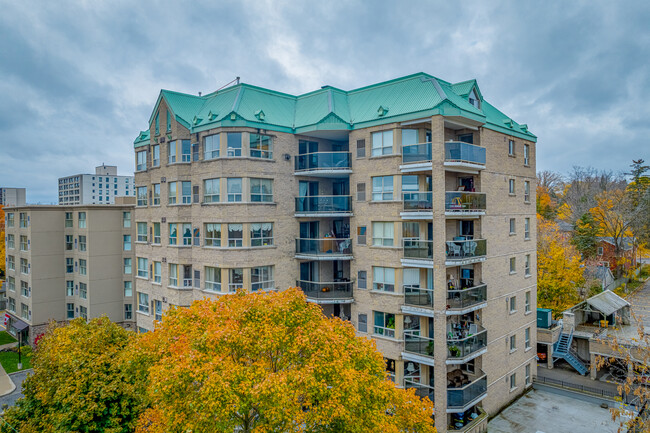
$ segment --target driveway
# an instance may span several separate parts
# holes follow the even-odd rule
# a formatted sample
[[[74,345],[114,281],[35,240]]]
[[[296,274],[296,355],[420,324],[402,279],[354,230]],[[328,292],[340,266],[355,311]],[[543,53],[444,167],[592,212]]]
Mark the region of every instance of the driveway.
[[[22,390],[22,384],[26,377],[33,371],[31,369],[14,373],[9,376],[16,386],[16,389],[11,393],[4,396],[0,397],[0,410],[5,404],[11,406],[15,404],[16,400],[23,397]]]
[[[650,280],[647,280],[644,285],[633,294],[628,297],[627,300],[631,305],[632,312],[637,318],[639,320],[643,322],[644,327],[650,328]]]

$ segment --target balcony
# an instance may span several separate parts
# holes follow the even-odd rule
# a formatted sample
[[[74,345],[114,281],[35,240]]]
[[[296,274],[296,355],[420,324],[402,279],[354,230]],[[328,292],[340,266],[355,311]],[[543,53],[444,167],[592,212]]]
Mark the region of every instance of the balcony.
[[[486,194],[478,192],[445,192],[445,215],[457,218],[477,217],[485,214],[486,208]]]
[[[303,154],[295,156],[295,170],[294,175],[318,177],[343,177],[351,173],[351,154],[348,152],[315,152],[313,153]]]
[[[403,192],[403,210],[401,213],[401,217],[405,219],[433,219],[432,208],[433,210],[432,201],[432,192]]]
[[[476,374],[464,373],[459,369],[448,373],[447,404],[447,413],[460,413],[466,411],[479,402],[487,395],[487,382],[486,375],[479,369]],[[469,382],[465,384],[462,382]]]
[[[434,340],[429,338],[413,334],[412,331],[404,331],[404,350],[402,354],[403,359],[427,365],[434,366]]]
[[[402,145],[402,164],[416,164],[429,163],[429,169],[432,158],[432,142],[425,142],[427,143],[422,143],[407,145]]]
[[[295,258],[305,260],[352,260],[351,238],[325,238],[321,239],[305,238],[296,238],[296,251]]]
[[[488,417],[486,412],[480,407],[476,406],[468,412],[451,415],[453,424],[448,424],[448,433],[462,433],[482,431],[487,431],[487,425]]]
[[[434,317],[433,304],[433,289],[421,288],[419,286],[403,285],[404,297],[404,305],[401,306],[402,313],[407,314],[429,317]]]
[[[408,389],[411,388],[415,389],[415,394],[421,398],[428,397],[433,403],[434,399],[434,387],[426,385],[417,381],[411,380],[407,378],[404,378],[404,388]]]
[[[475,173],[481,170],[485,169],[486,159],[486,148],[467,143],[450,141],[445,143],[445,160],[444,164],[445,168],[457,171]]]
[[[462,289],[454,290],[451,289],[447,291],[447,315],[462,315],[487,306],[487,286],[483,284],[481,285]]]
[[[353,302],[353,298],[352,287],[353,283],[349,281],[333,282],[317,282],[297,280],[296,285],[302,289],[308,299],[308,302],[312,302],[320,304],[344,304]]]
[[[295,198],[295,217],[316,217],[320,216],[327,217],[344,217],[352,215],[351,206],[351,196],[338,195],[334,196],[325,196],[320,195],[316,196],[304,196]]]
[[[412,267],[433,268],[433,242],[428,240],[423,240],[408,238],[403,240],[403,255],[402,264],[405,266]]]
[[[481,355],[487,351],[487,331],[481,326],[477,324],[470,324],[467,329],[459,330],[453,330],[448,334],[452,334],[447,339],[448,355],[446,364],[462,364]]]
[[[462,236],[456,238],[452,241],[446,241],[446,266],[455,266],[475,263],[485,261],[487,245],[485,239],[466,239]]]

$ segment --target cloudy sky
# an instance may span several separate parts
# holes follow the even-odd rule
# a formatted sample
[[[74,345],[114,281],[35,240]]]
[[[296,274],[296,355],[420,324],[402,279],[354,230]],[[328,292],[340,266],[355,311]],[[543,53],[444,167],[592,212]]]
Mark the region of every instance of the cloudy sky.
[[[349,89],[421,71],[454,82],[476,78],[485,98],[539,136],[537,168],[565,171],[578,164],[623,171],[634,157],[650,160],[650,25],[650,1],[615,1],[352,1],[189,1],[72,1],[40,2],[0,0],[0,186],[26,186],[30,202],[55,202],[57,177],[90,172],[100,163],[117,164],[121,175],[133,172],[132,141],[145,128],[160,88],[192,93],[213,91],[239,75],[244,82],[295,94],[314,90],[326,84]]]

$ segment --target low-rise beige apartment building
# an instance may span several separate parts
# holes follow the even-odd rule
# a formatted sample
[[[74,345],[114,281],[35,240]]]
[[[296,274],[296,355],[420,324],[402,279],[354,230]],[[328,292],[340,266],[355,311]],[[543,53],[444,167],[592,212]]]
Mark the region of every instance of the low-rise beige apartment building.
[[[254,293],[300,286],[310,302],[320,304],[325,314],[351,321],[360,336],[374,339],[385,357],[388,373],[398,386],[411,388],[435,401],[438,431],[482,432],[487,430],[487,418],[525,391],[535,373],[536,244],[535,225],[535,136],[486,101],[475,80],[455,84],[421,73],[348,91],[327,86],[299,97],[243,83],[199,97],[163,90],[156,101],[148,126],[135,141],[136,189],[134,266],[137,328],[150,331],[169,306],[186,306],[198,298],[216,298],[241,289]]]

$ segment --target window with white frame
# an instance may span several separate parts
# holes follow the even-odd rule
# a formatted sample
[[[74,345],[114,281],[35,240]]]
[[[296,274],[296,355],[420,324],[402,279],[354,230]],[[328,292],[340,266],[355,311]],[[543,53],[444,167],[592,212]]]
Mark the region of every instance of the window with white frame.
[[[205,246],[212,247],[221,247],[221,224],[215,223],[206,223],[205,226]]]
[[[15,257],[11,255],[7,255],[6,257],[6,261],[7,269],[10,270],[15,270]]]
[[[161,243],[161,225],[162,224],[154,222],[156,223],[153,223],[153,238],[152,243],[158,245],[162,244]]]
[[[79,275],[87,275],[87,261],[84,259],[79,259]]]
[[[179,182],[181,183],[181,203],[184,204],[191,204],[192,202],[192,189],[191,182],[188,181]]]
[[[124,319],[127,320],[132,320],[132,312],[133,308],[132,304],[124,304],[125,309],[124,312]]]
[[[138,257],[137,260],[137,276],[143,278],[148,278],[148,259],[146,258]]]
[[[372,230],[373,246],[394,246],[394,222],[372,222]]]
[[[28,305],[21,303],[21,318],[28,320],[29,320],[29,309]]]
[[[145,314],[149,314],[149,298],[148,294],[140,292],[138,292],[138,311]]]
[[[15,235],[13,234],[8,234],[7,236],[7,240],[6,245],[8,249],[15,249]]]
[[[221,269],[216,267],[205,267],[205,290],[217,292],[221,292]]]
[[[229,292],[234,292],[240,289],[243,289],[243,276],[244,272],[242,268],[233,268],[229,270]]]
[[[205,136],[203,140],[204,140],[204,160],[209,160],[214,159],[219,157],[220,151],[220,134],[215,134],[213,135]]]
[[[73,226],[73,212],[66,212],[65,215],[65,219],[64,224],[65,228],[72,228]]]
[[[15,278],[11,276],[8,276],[7,279],[7,287],[9,291],[15,292]]]
[[[531,274],[531,256],[532,255],[528,254],[526,255],[525,256],[525,276],[530,276]]]
[[[372,196],[373,201],[380,201],[393,200],[393,176],[382,176],[378,177],[372,177]]]
[[[531,344],[530,335],[531,328],[529,327],[525,329],[525,349],[527,350],[531,348]]]
[[[169,226],[169,245],[178,245],[178,224],[174,223],[170,223]]]
[[[530,313],[531,311],[531,293],[532,292],[528,291],[526,292],[525,293],[525,313]]]
[[[512,274],[516,273],[516,259],[515,257],[511,257],[509,261],[510,270],[510,274]]]
[[[203,199],[204,203],[216,203],[220,201],[220,178],[215,178],[213,179],[204,179],[203,192],[204,194]]]
[[[510,375],[510,389],[511,391],[515,389],[516,389],[516,373],[514,373]]]
[[[252,247],[269,246],[273,246],[273,223],[250,223],[250,231],[251,245]]]
[[[155,312],[154,320],[161,321],[162,319],[162,301],[158,300],[154,300],[154,304]]]
[[[136,153],[137,157],[137,162],[136,171],[142,171],[146,170],[147,166],[146,165],[146,157],[147,152],[145,151],[139,151]]]
[[[508,140],[508,152],[509,156],[515,156],[515,141],[513,140]]]
[[[529,201],[530,203],[530,181],[524,181],[524,202],[528,203]]]
[[[509,298],[509,312],[512,313],[516,312],[516,296],[513,296]]]
[[[152,205],[157,206],[161,205],[160,204],[160,184],[158,183],[156,184],[152,184]]]
[[[267,135],[253,134],[252,133],[249,135],[250,139],[250,156],[257,158],[272,159],[272,137]]]
[[[393,130],[388,130],[386,131],[376,132],[372,134],[372,156],[388,155],[393,153]]]
[[[147,223],[145,222],[137,222],[137,242],[147,242]]]
[[[24,281],[21,281],[21,295],[26,298],[30,296],[28,282]]]
[[[511,352],[515,351],[516,349],[516,335],[511,335],[509,338],[509,347]]]
[[[395,315],[390,313],[375,311],[373,317],[374,315],[374,324],[373,333],[377,335],[381,335],[386,337],[395,338]]]
[[[8,307],[9,311],[16,313],[16,308],[15,299],[13,298],[8,298]]]
[[[132,286],[132,282],[130,281],[124,281],[124,297],[129,297],[133,296]]]
[[[14,228],[15,225],[14,214],[13,212],[6,214],[6,227],[9,228]]]
[[[131,274],[132,272],[132,259],[130,258],[124,258],[124,274]]]
[[[176,163],[177,159],[177,141],[170,141],[168,144],[167,148],[168,152],[168,164],[171,164]]]
[[[243,247],[243,224],[235,223],[233,224],[228,224],[228,247]]]
[[[508,232],[512,235],[516,234],[516,219],[514,218],[510,218],[509,221],[510,227],[510,231]]]
[[[123,228],[130,228],[131,226],[131,212],[123,212]]]
[[[65,240],[64,242],[66,251],[72,251],[73,249],[73,236],[71,235],[65,235]]]
[[[159,145],[155,145],[153,146],[152,147],[152,167],[159,167],[160,165],[160,147]]]
[[[531,364],[527,364],[525,367],[525,382],[526,386],[530,385],[531,383]]]
[[[239,132],[229,132],[225,135],[227,135],[227,157],[238,157],[242,156],[242,134]]]
[[[273,266],[261,266],[251,268],[251,290],[253,291],[273,289],[275,288],[273,270]]]
[[[84,283],[79,283],[79,297],[82,299],[87,299],[87,285]]]
[[[21,258],[20,261],[20,272],[23,274],[28,274],[29,272],[29,267],[28,260],[26,259]]]
[[[523,156],[524,160],[524,165],[527,166],[530,164],[529,158],[529,154],[530,148],[528,144],[524,144],[523,148],[524,154]]]
[[[28,226],[28,218],[27,213],[21,213],[23,212],[19,213],[19,224],[20,228],[27,228]]]
[[[515,195],[516,191],[515,184],[515,179],[509,179],[509,194],[511,195]]]
[[[28,237],[24,235],[20,235],[20,250],[23,251],[28,251],[28,246],[29,242],[28,241]]]
[[[395,268],[379,267],[373,267],[373,290],[389,292],[395,292]]]
[[[72,258],[66,258],[65,260],[66,262],[65,267],[66,273],[73,273],[74,271],[74,259]]]
[[[126,251],[131,251],[131,235],[123,235],[123,250]]]
[[[178,186],[177,182],[169,182],[168,185],[168,203],[169,205],[173,205],[177,204],[178,200]]]
[[[227,202],[242,202],[242,178],[227,178]]]
[[[530,239],[530,218],[525,218],[524,225],[524,239]]]
[[[160,284],[161,282],[161,268],[162,270],[161,262],[157,261],[153,261],[153,279],[154,283],[156,283]]]
[[[178,285],[178,265],[176,264],[169,264],[169,276],[168,285],[173,287],[177,287]]]
[[[192,229],[191,224],[187,223],[182,223],[184,224],[179,224],[179,228],[181,229],[182,234],[183,246],[192,246]]]
[[[66,283],[66,296],[70,297],[73,296],[74,296],[74,281],[70,280],[67,280]]]
[[[87,228],[86,213],[87,212],[78,212],[78,227],[81,228]]]
[[[136,190],[137,202],[137,206],[147,206],[148,202],[147,193],[147,188],[148,187],[145,186],[141,187],[137,187]]]
[[[274,180],[270,179],[250,178],[250,186],[251,202],[273,202],[273,194],[272,189]]]

